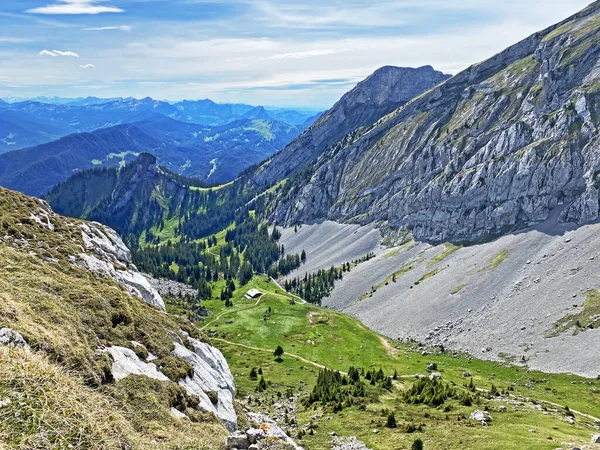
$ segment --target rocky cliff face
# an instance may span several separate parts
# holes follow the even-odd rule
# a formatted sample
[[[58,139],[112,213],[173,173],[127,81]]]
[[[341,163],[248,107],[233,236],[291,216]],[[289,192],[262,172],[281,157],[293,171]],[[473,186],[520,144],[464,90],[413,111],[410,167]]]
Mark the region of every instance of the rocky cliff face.
[[[413,98],[450,77],[427,66],[415,69],[386,66],[377,71],[345,95],[310,128],[258,170],[252,180],[259,185],[268,184],[278,181],[299,170],[341,139],[358,128],[369,126],[385,115],[393,111]]]
[[[283,195],[274,214],[279,223],[305,222],[320,218],[359,223],[385,222],[402,236],[411,233],[418,239],[471,241],[485,238],[542,221],[557,207],[564,208],[560,219],[584,224],[597,220],[599,213],[600,151],[598,132],[600,122],[600,2],[595,2],[582,12],[542,32],[536,34],[482,63],[473,66],[407,104],[350,140],[339,143],[312,163],[309,175],[298,181],[292,196]]]

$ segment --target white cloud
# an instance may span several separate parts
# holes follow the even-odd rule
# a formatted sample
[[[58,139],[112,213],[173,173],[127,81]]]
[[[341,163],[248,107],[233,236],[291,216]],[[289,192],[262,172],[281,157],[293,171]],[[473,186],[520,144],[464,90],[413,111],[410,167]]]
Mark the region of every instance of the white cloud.
[[[125,25],[121,26],[111,26],[95,27],[91,27],[83,28],[83,31],[109,31],[116,30],[128,32],[132,30],[133,27],[128,25]]]
[[[80,65],[79,68],[84,69],[96,69],[96,66],[92,64],[86,64],[84,65]]]
[[[353,51],[353,49],[317,49],[313,50],[299,52],[293,52],[273,55],[266,58],[267,59],[300,59],[321,56],[331,55],[340,53]]]
[[[66,56],[79,58],[79,56],[77,53],[70,51],[66,51],[54,50],[50,51],[45,49],[39,52],[40,57],[41,56],[48,56],[57,57],[59,56],[64,57]]]
[[[82,14],[92,15],[104,13],[120,13],[125,11],[120,8],[109,5],[98,5],[106,0],[58,0],[58,3],[44,6],[27,10],[26,13],[52,15],[78,15]]]

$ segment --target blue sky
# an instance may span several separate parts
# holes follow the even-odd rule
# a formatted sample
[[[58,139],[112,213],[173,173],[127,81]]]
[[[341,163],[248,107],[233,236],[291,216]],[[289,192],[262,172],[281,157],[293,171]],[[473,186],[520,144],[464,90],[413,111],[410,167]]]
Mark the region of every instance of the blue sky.
[[[563,19],[586,6],[590,0],[328,0],[1,0],[0,5],[0,97],[67,96],[131,96],[173,100],[210,98],[214,101],[319,108],[328,107],[359,81],[383,65],[416,66],[429,65],[448,73],[454,73],[490,56],[536,31]]]

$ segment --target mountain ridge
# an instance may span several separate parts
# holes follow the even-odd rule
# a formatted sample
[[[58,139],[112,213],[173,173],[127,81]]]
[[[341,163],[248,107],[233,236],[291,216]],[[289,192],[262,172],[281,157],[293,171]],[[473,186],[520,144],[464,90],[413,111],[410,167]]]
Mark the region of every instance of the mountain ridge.
[[[383,116],[391,112],[417,95],[429,89],[450,77],[434,70],[431,66],[424,66],[417,69],[386,66],[375,72],[342,97],[330,110],[322,114],[311,127],[257,170],[253,180],[257,185],[268,185],[280,180],[301,169],[332,145],[358,128],[370,125]]]
[[[272,217],[279,223],[291,224],[325,218],[364,224],[384,221],[401,240],[409,236],[437,242],[446,240],[471,241],[485,239],[544,220],[561,202],[571,203],[562,216],[563,220],[587,223],[598,218],[598,193],[594,179],[594,137],[597,126],[597,73],[594,68],[600,52],[599,14],[600,3],[596,2],[583,11],[518,43],[484,62],[474,65],[431,90],[422,94],[345,142],[341,142],[321,155],[291,190],[281,198]],[[518,169],[523,161],[527,169]]]

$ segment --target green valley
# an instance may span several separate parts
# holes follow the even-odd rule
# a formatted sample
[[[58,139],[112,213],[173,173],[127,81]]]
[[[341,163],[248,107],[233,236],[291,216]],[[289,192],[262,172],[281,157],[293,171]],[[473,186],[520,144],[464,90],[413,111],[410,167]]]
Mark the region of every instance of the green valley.
[[[265,277],[255,277],[249,284],[235,291],[230,309],[219,300],[208,300],[201,303],[214,314],[198,324],[227,358],[235,378],[240,401],[276,416],[279,411],[292,437],[302,436],[299,443],[307,449],[322,449],[330,445],[332,433],[342,436],[356,436],[371,448],[409,448],[414,440],[421,439],[427,449],[448,448],[519,449],[526,443],[530,449],[554,449],[568,442],[572,446],[588,443],[591,429],[600,415],[600,404],[590,400],[590,396],[599,395],[600,382],[569,375],[555,375],[529,371],[525,366],[514,366],[482,361],[441,348],[428,348],[415,343],[397,342],[369,330],[356,320],[343,314],[298,301]],[[364,406],[350,406],[336,412],[331,405],[316,404],[304,407],[303,402],[315,387],[320,369],[325,368],[346,373],[351,366],[373,372],[382,369],[387,378],[397,374],[391,392],[378,386],[367,386],[368,398]],[[451,399],[436,407],[407,403],[404,395],[416,382],[416,374],[428,380],[432,373],[440,373],[443,384],[472,396],[473,404],[465,407],[459,400]],[[486,427],[468,417],[476,410],[489,411],[493,419]],[[258,393],[259,377],[252,377],[252,369],[260,369],[269,388]],[[259,300],[243,298],[251,287],[264,293]],[[167,309],[174,313],[185,313],[185,309],[172,300]],[[397,428],[386,428],[386,419],[390,412],[395,416]],[[280,362],[272,354],[279,344],[286,350]],[[289,412],[281,414],[282,404]],[[288,397],[294,397],[294,402],[287,402]]]

